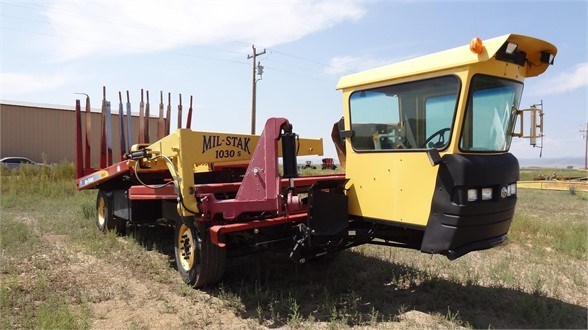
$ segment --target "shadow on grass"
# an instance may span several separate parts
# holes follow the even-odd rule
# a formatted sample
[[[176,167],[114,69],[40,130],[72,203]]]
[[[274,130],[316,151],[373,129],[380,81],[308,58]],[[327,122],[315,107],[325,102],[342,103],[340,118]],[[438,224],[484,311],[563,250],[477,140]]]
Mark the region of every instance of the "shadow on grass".
[[[336,260],[326,263],[299,265],[289,261],[286,254],[261,254],[229,260],[223,281],[215,287],[204,289],[208,293],[217,297],[243,317],[256,319],[261,323],[275,327],[311,320],[340,323],[351,325],[375,325],[379,322],[398,320],[403,313],[413,310],[440,316],[453,324],[459,324],[476,328],[588,328],[587,308],[547,297],[539,290],[529,293],[512,288],[479,286],[475,283],[461,283],[441,278],[424,270],[388,262],[351,251],[343,251]],[[171,268],[175,268],[172,227],[144,226],[133,229],[130,234],[136,241],[148,250],[155,250],[168,256]]]
[[[148,251],[156,251],[167,256],[170,267],[176,269],[174,246],[174,240],[175,230],[173,226],[164,224],[144,224],[138,225],[127,226],[126,232],[126,236],[132,239]]]
[[[252,256],[227,269],[223,282],[216,288],[207,291],[212,294],[230,303],[231,299],[239,301],[241,315],[276,327],[302,320],[312,319],[325,322],[340,322],[350,325],[374,325],[382,321],[398,320],[399,316],[405,312],[415,310],[430,314],[436,314],[451,322],[476,328],[587,328],[587,308],[544,296],[539,290],[533,293],[502,287],[486,287],[474,284],[464,284],[440,278],[423,270],[392,263],[350,251],[344,251],[337,259],[328,265],[295,265],[284,256],[279,258],[266,255]]]

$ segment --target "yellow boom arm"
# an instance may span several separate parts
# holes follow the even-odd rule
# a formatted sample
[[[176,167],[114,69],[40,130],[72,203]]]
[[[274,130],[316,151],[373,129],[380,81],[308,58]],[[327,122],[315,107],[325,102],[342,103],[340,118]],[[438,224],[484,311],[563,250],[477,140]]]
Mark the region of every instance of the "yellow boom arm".
[[[147,147],[154,156],[144,164],[142,168],[162,168],[165,163],[177,184],[183,199],[183,206],[178,204],[178,212],[185,217],[199,212],[193,190],[194,184],[194,172],[209,169],[215,166],[224,166],[248,163],[252,156],[260,136],[204,132],[199,132],[186,129],[179,129]],[[310,155],[323,155],[323,148],[322,139],[300,139],[299,142],[298,156]],[[170,159],[173,165],[166,162],[156,156],[165,156]]]

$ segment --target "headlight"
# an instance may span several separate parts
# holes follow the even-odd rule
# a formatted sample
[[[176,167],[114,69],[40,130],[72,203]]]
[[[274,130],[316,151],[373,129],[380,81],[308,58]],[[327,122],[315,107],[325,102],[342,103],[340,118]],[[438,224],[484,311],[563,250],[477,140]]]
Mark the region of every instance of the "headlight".
[[[470,202],[476,201],[478,197],[478,194],[477,189],[468,189],[467,192],[467,200]]]
[[[483,188],[482,191],[482,200],[491,200],[492,198],[492,188]]]
[[[508,196],[516,195],[517,187],[516,183],[515,183],[508,185]]]

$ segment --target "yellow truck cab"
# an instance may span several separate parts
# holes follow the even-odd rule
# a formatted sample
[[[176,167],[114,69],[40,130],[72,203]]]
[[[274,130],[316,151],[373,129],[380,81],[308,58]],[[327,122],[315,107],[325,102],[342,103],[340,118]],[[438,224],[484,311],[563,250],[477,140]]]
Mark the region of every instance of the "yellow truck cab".
[[[510,34],[488,40],[473,39],[469,45],[343,77],[336,86],[343,92],[344,116],[334,137],[346,170],[349,218],[354,220],[402,229],[409,238],[406,243],[427,253],[442,253],[452,259],[474,250],[489,248],[504,241],[513,216],[516,199],[516,183],[519,177],[518,161],[509,151],[514,129],[525,78],[539,76],[552,63],[558,49],[550,43],[523,35]]]

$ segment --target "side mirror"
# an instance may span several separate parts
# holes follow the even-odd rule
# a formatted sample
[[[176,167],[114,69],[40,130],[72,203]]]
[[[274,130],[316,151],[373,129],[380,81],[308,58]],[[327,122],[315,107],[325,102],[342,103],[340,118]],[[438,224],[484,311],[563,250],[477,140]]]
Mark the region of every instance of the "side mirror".
[[[434,148],[430,149],[427,149],[427,155],[430,162],[432,166],[436,166],[442,163],[442,159],[438,150]]]
[[[515,132],[514,126],[513,128],[512,137],[528,138],[530,141],[530,145],[536,148],[537,144],[537,138],[543,138],[543,103],[541,100],[541,103],[532,105],[529,109],[515,110],[515,119],[512,123],[518,122],[519,124],[518,132]],[[527,135],[524,134],[525,125],[524,122],[526,116],[529,121],[529,134]],[[542,148],[542,144],[538,147]]]

